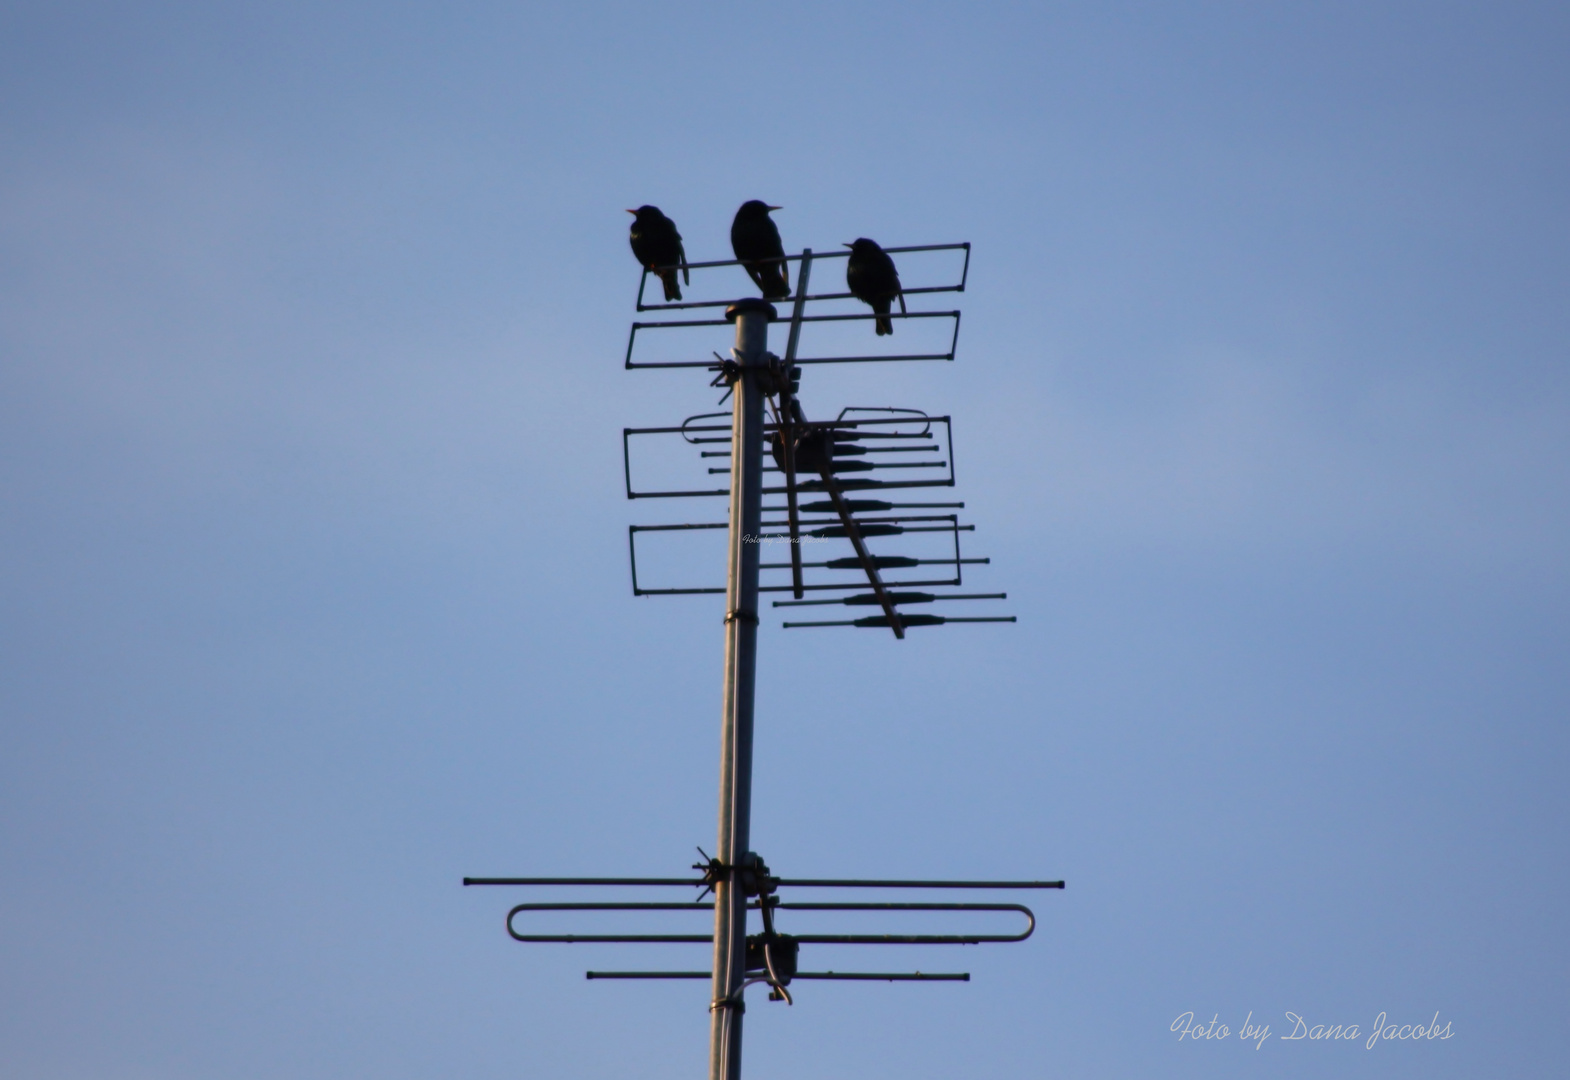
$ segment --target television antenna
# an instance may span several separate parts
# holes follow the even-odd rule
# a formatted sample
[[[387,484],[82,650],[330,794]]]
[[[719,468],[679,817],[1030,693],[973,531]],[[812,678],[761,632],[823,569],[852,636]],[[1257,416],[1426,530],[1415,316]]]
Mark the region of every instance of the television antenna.
[[[634,595],[725,594],[725,639],[717,848],[692,866],[698,876],[464,878],[465,885],[631,889],[697,888],[691,900],[529,901],[508,911],[506,929],[517,942],[712,944],[711,970],[589,970],[588,979],[710,979],[710,1080],[739,1080],[745,989],[766,984],[769,1000],[792,1003],[791,984],[805,980],[968,982],[969,972],[807,971],[799,963],[802,945],[969,945],[1023,941],[1035,931],[1035,914],[1020,902],[933,900],[931,894],[1062,889],[1063,881],[1022,880],[826,879],[776,876],[750,845],[753,727],[760,595],[788,593],[774,608],[845,607],[848,617],[783,621],[786,629],[844,627],[887,630],[901,640],[909,630],[965,623],[1015,622],[1013,614],[956,615],[907,610],[939,603],[1005,600],[1007,594],[964,592],[964,568],[989,562],[962,553],[961,502],[926,500],[922,489],[955,487],[951,418],[912,408],[847,407],[829,420],[809,420],[799,397],[802,368],[816,365],[954,360],[960,321],[959,310],[907,310],[904,298],[965,291],[970,243],[887,248],[888,255],[958,263],[950,278],[902,289],[901,311],[887,315],[921,339],[911,352],[839,350],[803,355],[804,331],[830,339],[880,316],[848,308],[851,292],[809,292],[815,266],[848,257],[846,250],[785,256],[797,268],[784,357],[769,352],[768,331],[780,311],[762,298],[646,302],[649,267],[642,272],[636,310],[704,315],[722,308],[722,317],[670,317],[633,322],[624,359],[626,369],[699,369],[731,399],[729,412],[697,414],[673,426],[623,429],[624,472],[628,499],[728,499],[727,520],[631,525],[628,540]],[[776,925],[781,914],[795,912],[956,913],[1021,921],[945,933],[786,933]],[[640,577],[640,540],[680,541],[723,530],[727,541],[725,585],[648,583],[648,554]],[[711,933],[556,933],[526,920],[552,912],[711,912]],[[643,482],[633,448],[661,444],[685,452],[685,465],[705,470],[672,486]],[[646,355],[659,333],[708,335],[732,323],[736,339],[729,356],[698,357],[695,349]],[[920,900],[796,900],[819,890],[918,892]],[[716,288],[724,268],[745,266],[739,259],[680,266]],[[839,542],[850,548],[833,557],[805,559],[802,547]],[[788,543],[789,561],[762,561],[762,546]],[[916,546],[899,555],[882,551],[887,537]],[[759,932],[747,934],[749,912],[759,914]],[[729,476],[723,488],[708,478]]]

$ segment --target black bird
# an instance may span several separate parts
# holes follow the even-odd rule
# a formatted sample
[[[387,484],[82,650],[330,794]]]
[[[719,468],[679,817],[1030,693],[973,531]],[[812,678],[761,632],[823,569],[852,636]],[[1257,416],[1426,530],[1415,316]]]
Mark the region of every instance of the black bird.
[[[902,313],[907,312],[897,271],[892,259],[874,240],[859,237],[854,243],[843,245],[852,248],[847,263],[846,279],[849,290],[855,297],[871,306],[878,317],[875,321],[875,333],[880,336],[892,334],[891,302],[898,298]]]
[[[742,261],[748,273],[761,290],[766,299],[788,298],[791,292],[781,239],[775,224],[769,216],[770,212],[782,208],[768,205],[759,200],[752,200],[743,204],[737,211],[731,230],[733,250],[738,260]]]
[[[686,281],[690,286],[690,276],[681,237],[673,221],[667,217],[655,206],[645,205],[635,210],[628,210],[635,218],[629,234],[631,248],[641,265],[658,275],[663,282],[665,301],[678,301],[683,298],[677,282],[676,267],[680,267]]]

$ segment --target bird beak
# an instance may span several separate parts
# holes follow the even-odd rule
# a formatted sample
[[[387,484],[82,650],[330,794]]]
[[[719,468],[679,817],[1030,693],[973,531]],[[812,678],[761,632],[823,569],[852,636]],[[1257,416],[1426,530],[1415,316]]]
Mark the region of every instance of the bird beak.
[[[637,211],[633,209],[629,209],[625,211],[636,216]]]
[[[842,243],[842,246],[849,248],[854,248],[854,243]]]
[[[781,206],[768,206],[767,210],[771,212],[780,210],[785,209]]]

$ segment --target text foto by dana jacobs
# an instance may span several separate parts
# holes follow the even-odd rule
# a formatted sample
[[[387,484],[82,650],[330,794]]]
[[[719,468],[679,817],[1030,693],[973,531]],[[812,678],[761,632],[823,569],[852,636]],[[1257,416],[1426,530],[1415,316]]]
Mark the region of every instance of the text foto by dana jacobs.
[[[1258,1050],[1273,1032],[1268,1024],[1254,1022],[1252,1010],[1235,1032],[1219,1020],[1219,1013],[1215,1013],[1209,1022],[1197,1021],[1194,1012],[1181,1013],[1172,1023],[1169,1030],[1177,1034],[1179,1043],[1186,1038],[1195,1041],[1219,1041],[1234,1037],[1241,1042],[1252,1042]],[[1440,1025],[1438,1011],[1427,1024],[1400,1024],[1391,1022],[1387,1012],[1380,1012],[1369,1027],[1365,1048],[1371,1050],[1381,1041],[1399,1042],[1445,1040],[1453,1036],[1450,1020]],[[1362,1037],[1364,1029],[1357,1024],[1311,1024],[1298,1013],[1288,1011],[1284,1014],[1287,1026],[1286,1033],[1277,1035],[1281,1042],[1310,1040],[1356,1041]]]

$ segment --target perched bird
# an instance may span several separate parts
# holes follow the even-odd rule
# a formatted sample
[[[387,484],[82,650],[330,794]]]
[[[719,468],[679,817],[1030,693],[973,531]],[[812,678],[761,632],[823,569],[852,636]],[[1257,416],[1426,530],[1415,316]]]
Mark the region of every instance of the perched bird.
[[[875,333],[880,336],[892,334],[891,304],[897,297],[903,314],[906,309],[900,282],[893,260],[874,240],[859,237],[854,243],[844,245],[851,249],[847,264],[846,279],[849,290],[858,299],[871,306],[878,317],[875,321]]]
[[[657,274],[663,282],[665,301],[680,301],[682,296],[677,280],[677,267],[680,267],[686,281],[690,286],[690,276],[681,237],[673,221],[653,205],[645,205],[635,210],[628,210],[635,219],[630,229],[629,238],[633,253],[643,267]]]
[[[758,199],[743,204],[736,213],[731,231],[733,249],[738,260],[742,261],[748,273],[761,290],[766,299],[787,298],[791,293],[782,244],[776,225],[769,216],[770,212],[782,208],[767,205]]]

